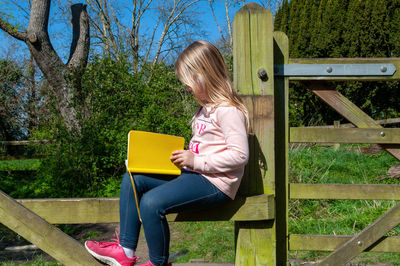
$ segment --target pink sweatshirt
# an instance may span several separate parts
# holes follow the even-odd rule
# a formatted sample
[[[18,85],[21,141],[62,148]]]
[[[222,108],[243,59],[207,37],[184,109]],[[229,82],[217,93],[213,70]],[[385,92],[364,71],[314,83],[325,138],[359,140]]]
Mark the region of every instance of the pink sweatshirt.
[[[194,166],[192,170],[201,174],[224,193],[234,199],[240,184],[241,179],[249,156],[249,151],[245,117],[242,112],[235,107],[231,106],[219,106],[212,108],[202,108],[194,118],[192,129],[193,135],[189,145],[189,150],[194,153]]]

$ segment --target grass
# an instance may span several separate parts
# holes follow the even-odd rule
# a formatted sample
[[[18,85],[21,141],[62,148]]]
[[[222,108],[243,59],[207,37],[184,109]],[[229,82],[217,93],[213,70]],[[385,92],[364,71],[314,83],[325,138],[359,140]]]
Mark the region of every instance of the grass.
[[[39,169],[41,160],[39,159],[24,159],[20,160],[1,160],[0,163],[0,171],[34,171]]]
[[[234,243],[233,222],[225,221],[227,222],[178,222],[171,225],[171,253],[181,251],[188,252],[184,255],[179,257],[175,262],[187,262],[191,259],[203,259],[209,262],[234,262]]]
[[[302,147],[292,148],[289,153],[290,161],[289,179],[291,183],[331,183],[354,184],[400,184],[399,180],[386,178],[387,170],[393,165],[399,162],[386,152],[373,155],[366,155],[361,153],[357,145],[345,145],[336,151],[331,147]],[[397,201],[369,200],[291,200],[289,204],[289,233],[294,234],[339,235],[353,235],[359,232],[397,204]],[[400,253],[363,253],[355,259],[353,263],[388,263],[392,265],[400,265]],[[312,261],[325,257],[329,253],[313,251],[298,251],[289,253],[292,259]],[[387,235],[399,235],[400,228],[396,227]]]
[[[361,153],[358,145],[342,145],[337,151],[330,147],[314,146],[292,147],[289,153],[290,162],[289,179],[291,183],[331,183],[354,184],[400,184],[398,179],[385,178],[388,169],[399,162],[386,152],[374,155],[366,155]],[[289,234],[353,235],[359,232],[396,204],[395,201],[361,200],[291,200],[289,204]],[[178,222],[171,224],[171,252],[187,251],[185,255],[180,256],[176,262],[187,262],[191,259],[201,259],[212,262],[234,262],[234,227],[232,222]],[[363,253],[352,262],[360,264],[373,263],[379,262],[394,265],[400,265],[400,253]],[[291,259],[306,261],[314,261],[326,256],[330,252],[310,251],[291,251],[289,255]],[[387,235],[399,235],[400,229],[396,228]],[[14,265],[12,264],[0,264],[4,265]],[[33,265],[43,265],[37,263]]]
[[[23,266],[28,266],[32,265],[39,266],[60,266],[61,264],[55,261],[49,261],[45,259],[42,255],[38,255],[35,259],[31,261],[21,262],[22,261],[16,262],[11,261],[5,262],[0,262],[0,266],[16,266],[14,265]]]

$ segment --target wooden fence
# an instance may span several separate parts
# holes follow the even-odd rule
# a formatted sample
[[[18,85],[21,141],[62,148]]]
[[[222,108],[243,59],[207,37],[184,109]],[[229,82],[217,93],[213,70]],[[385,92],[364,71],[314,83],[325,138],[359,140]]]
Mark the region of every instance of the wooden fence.
[[[342,95],[330,87],[329,81],[364,80],[400,80],[400,71],[396,71],[393,75],[344,76],[314,75],[301,76],[277,75],[277,67],[292,64],[364,64],[391,63],[399,70],[400,59],[389,58],[371,59],[290,59],[288,55],[288,40],[284,32],[273,32],[273,18],[272,13],[256,4],[250,3],[238,11],[233,22],[234,36],[234,78],[234,85],[249,108],[252,132],[249,138],[251,156],[237,198],[229,204],[210,211],[173,214],[168,216],[169,221],[235,220],[236,265],[286,265],[288,260],[288,250],[319,250],[334,251],[319,265],[342,265],[363,251],[383,251],[396,252],[400,251],[400,237],[382,237],[400,222],[400,205],[395,207],[355,236],[290,235],[288,231],[288,199],[377,199],[398,200],[400,196],[400,186],[396,185],[295,184],[288,184],[288,142],[377,143],[396,158],[400,160],[400,129],[385,129]],[[0,222],[4,224],[64,264],[69,265],[99,265],[81,245],[50,224],[54,223],[90,223],[119,222],[118,199],[114,198],[90,199],[58,199],[20,200],[16,201],[4,193],[0,193]],[[288,89],[290,80],[301,81],[316,95],[341,114],[358,128],[288,128]]]

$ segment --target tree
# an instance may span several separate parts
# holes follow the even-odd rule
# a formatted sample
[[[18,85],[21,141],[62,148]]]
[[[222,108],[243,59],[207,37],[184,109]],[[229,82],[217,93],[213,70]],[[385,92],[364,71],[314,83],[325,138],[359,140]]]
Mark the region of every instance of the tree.
[[[89,7],[88,11],[90,19],[90,25],[93,30],[92,35],[95,45],[100,47],[104,54],[120,61],[126,54],[130,55],[135,65],[139,64],[140,58],[145,62],[152,61],[153,65],[157,62],[166,58],[172,53],[180,51],[185,45],[192,41],[191,36],[196,35],[192,30],[197,23],[198,13],[195,7],[200,0],[165,0],[161,1],[145,0],[132,0],[129,4],[118,1],[106,0],[88,0],[87,3]],[[125,20],[121,17],[126,14],[131,15],[131,20]],[[154,22],[151,24],[143,24],[150,19]]]
[[[65,65],[54,49],[51,43],[48,32],[48,26],[51,0],[32,0],[28,29],[26,31],[22,31],[9,23],[2,16],[0,19],[0,28],[15,38],[26,43],[32,56],[43,73],[47,81],[51,87],[58,102],[58,108],[68,130],[72,132],[79,132],[81,127],[78,121],[76,108],[73,103],[74,96],[79,96],[80,77],[87,63],[89,48],[89,23],[85,5],[77,4],[71,6],[72,18],[73,35],[68,62]]]

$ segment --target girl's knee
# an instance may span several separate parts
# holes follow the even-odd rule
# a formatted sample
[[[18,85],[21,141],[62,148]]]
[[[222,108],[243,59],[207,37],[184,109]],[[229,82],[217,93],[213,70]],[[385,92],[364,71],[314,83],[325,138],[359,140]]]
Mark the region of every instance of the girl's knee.
[[[144,194],[140,202],[140,210],[147,213],[160,213],[160,214],[164,213],[162,203],[162,201],[156,197],[152,197],[151,195],[145,194]]]

